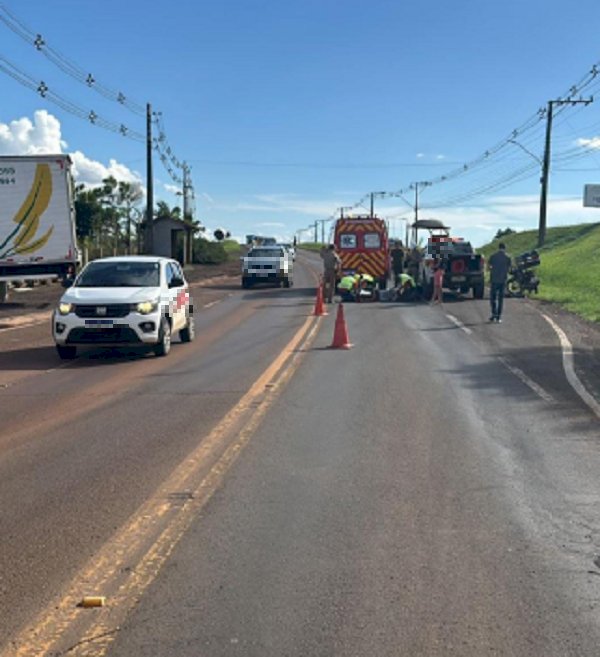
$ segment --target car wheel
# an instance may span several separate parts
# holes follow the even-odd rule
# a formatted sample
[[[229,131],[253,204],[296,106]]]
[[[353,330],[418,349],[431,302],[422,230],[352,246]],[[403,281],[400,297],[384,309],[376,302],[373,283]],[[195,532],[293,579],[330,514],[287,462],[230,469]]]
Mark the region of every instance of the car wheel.
[[[291,282],[289,278],[285,278],[282,282],[283,283],[283,287],[288,288],[292,287],[291,286]]]
[[[70,360],[76,358],[77,352],[77,347],[70,345],[58,345],[57,343],[56,348],[57,352],[60,358],[64,360]]]
[[[195,337],[195,327],[193,314],[189,313],[188,316],[186,326],[179,331],[179,335],[181,342],[187,343],[192,341]]]
[[[153,350],[156,356],[166,356],[169,352],[171,348],[171,328],[167,319],[163,316],[159,330],[159,341]]]

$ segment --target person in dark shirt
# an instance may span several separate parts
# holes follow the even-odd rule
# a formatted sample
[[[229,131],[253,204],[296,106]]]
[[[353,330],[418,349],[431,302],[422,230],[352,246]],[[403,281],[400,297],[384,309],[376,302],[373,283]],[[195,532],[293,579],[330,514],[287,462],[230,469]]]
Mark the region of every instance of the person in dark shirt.
[[[505,252],[506,247],[504,243],[498,244],[498,251],[491,256],[488,262],[488,270],[490,270],[490,297],[491,311],[490,322],[496,322],[500,324],[503,307],[504,294],[507,278],[511,268],[512,264],[511,258]]]
[[[395,242],[394,246],[391,251],[392,270],[394,277],[394,287],[399,285],[400,276],[403,272],[404,258],[405,256],[402,241],[399,240]]]

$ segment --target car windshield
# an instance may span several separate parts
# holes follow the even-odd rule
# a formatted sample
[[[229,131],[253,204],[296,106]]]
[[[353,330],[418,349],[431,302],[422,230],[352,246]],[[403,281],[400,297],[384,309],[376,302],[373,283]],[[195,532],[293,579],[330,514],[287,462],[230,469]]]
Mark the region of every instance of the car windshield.
[[[159,263],[151,262],[92,262],[84,269],[76,283],[76,287],[158,287],[160,283],[160,272]]]
[[[252,258],[257,257],[280,257],[284,254],[282,249],[271,248],[269,249],[264,249],[258,248],[253,250],[249,252],[248,256]]]

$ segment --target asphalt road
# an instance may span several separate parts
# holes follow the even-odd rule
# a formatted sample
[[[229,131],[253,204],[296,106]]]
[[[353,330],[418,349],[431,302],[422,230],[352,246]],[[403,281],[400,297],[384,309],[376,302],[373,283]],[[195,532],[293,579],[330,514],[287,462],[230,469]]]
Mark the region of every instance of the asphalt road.
[[[19,654],[24,636],[43,647],[46,628],[37,613],[60,606],[83,567],[93,593],[107,596],[106,608],[65,611],[69,624],[51,649],[33,654],[150,657],[246,656],[483,655],[596,656],[600,642],[600,519],[600,442],[597,417],[566,381],[561,350],[554,330],[533,305],[509,302],[502,326],[487,324],[487,302],[447,300],[443,306],[383,304],[344,305],[352,350],[329,350],[336,312],[318,321],[315,332],[290,348],[288,364],[274,367],[267,383],[221,431],[225,414],[242,405],[258,376],[305,323],[313,302],[313,276],[300,266],[292,290],[228,290],[233,295],[200,313],[197,343],[175,346],[167,359],[93,352],[59,369],[44,344],[13,348],[29,364],[21,371],[4,351],[0,398],[0,541],[0,637],[20,639],[8,645],[1,657]],[[137,556],[120,557],[131,520],[153,516],[143,504],[150,498],[169,503],[157,525],[166,547],[148,531]],[[214,455],[180,488],[170,489],[171,473],[202,446],[215,443]],[[112,570],[116,577],[100,591],[93,564]]]

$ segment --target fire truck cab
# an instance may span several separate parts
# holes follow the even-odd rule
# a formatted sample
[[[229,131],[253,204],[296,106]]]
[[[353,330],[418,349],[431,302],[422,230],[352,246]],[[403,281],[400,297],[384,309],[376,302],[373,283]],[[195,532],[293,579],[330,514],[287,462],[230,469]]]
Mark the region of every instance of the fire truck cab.
[[[380,289],[386,289],[390,273],[390,260],[387,225],[384,220],[377,217],[368,215],[362,216],[342,217],[336,221],[334,229],[334,243],[342,262],[342,275],[362,273],[371,275],[378,281]]]

